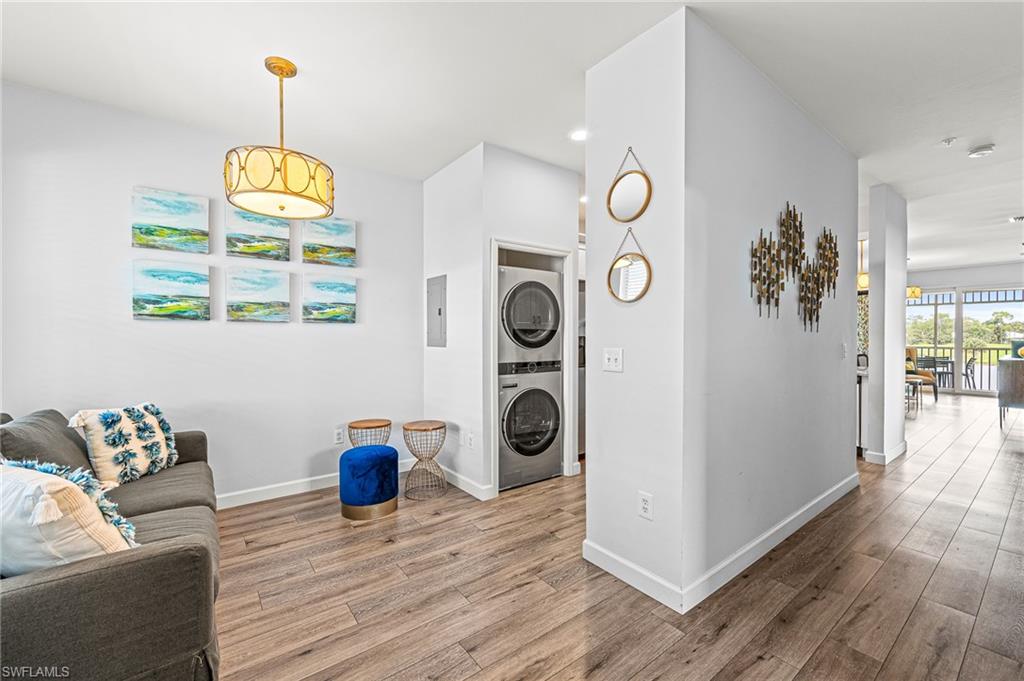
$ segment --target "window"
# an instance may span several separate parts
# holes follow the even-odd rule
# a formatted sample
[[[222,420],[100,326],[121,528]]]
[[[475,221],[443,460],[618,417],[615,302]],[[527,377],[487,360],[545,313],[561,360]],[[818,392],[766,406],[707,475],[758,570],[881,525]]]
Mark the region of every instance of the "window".
[[[959,379],[962,390],[988,392],[997,391],[997,369],[999,358],[1009,354],[1012,340],[1024,339],[1024,288],[967,290],[928,292],[916,300],[907,300],[906,309],[907,346],[915,347],[929,369],[936,371],[940,387],[952,388]],[[962,329],[962,337],[958,345],[955,333],[958,326]],[[957,301],[959,295],[961,320],[957,325]],[[956,349],[959,344],[961,351],[958,356]]]
[[[988,391],[997,390],[997,369],[999,358],[1009,354],[1011,340],[1024,339],[1024,289],[997,289],[993,290],[972,290],[963,292],[963,315],[964,389]]]
[[[951,357],[954,349],[955,313],[955,292],[934,292],[925,294],[919,299],[908,299],[906,318],[907,345],[916,347],[920,356],[937,357]]]

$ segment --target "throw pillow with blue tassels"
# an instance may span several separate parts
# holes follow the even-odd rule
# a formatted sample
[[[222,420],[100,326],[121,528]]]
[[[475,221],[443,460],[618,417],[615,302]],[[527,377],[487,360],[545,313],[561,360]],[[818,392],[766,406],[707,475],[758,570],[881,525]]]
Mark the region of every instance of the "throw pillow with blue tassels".
[[[116,503],[107,499],[98,481],[86,470],[35,461],[0,460],[0,526],[0,576],[7,577],[23,574],[35,570],[129,549],[136,546],[133,525],[119,514]]]
[[[172,430],[162,411],[154,403],[147,403],[121,408],[81,410],[69,419],[69,426],[83,429],[90,461],[98,479],[105,486],[110,487],[136,480],[145,475],[151,475],[175,464],[178,457]]]

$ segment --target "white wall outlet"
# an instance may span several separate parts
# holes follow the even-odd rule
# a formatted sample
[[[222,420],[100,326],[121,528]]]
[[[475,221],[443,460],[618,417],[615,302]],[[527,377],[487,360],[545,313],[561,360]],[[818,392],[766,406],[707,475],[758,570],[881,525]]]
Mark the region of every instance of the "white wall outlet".
[[[622,348],[604,348],[603,353],[603,371],[608,372],[623,372],[623,352]]]
[[[334,433],[334,444],[339,445],[343,445],[345,442],[347,434],[347,429],[343,426],[336,426]]]
[[[643,518],[653,521],[653,495],[650,493],[638,491],[637,499],[638,503],[638,515]]]
[[[474,438],[472,430],[466,432],[466,443],[469,449],[474,449]]]
[[[848,344],[845,342],[843,342],[841,348],[841,358],[845,360],[848,356]]]

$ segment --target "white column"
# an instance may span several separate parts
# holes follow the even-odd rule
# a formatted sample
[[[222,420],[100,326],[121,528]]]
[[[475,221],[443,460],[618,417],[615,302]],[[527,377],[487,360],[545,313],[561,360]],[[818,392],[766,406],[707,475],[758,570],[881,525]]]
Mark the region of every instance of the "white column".
[[[875,185],[869,189],[869,363],[867,430],[865,459],[870,462],[886,464],[906,452],[904,398],[905,384],[907,215],[906,200],[887,185]]]

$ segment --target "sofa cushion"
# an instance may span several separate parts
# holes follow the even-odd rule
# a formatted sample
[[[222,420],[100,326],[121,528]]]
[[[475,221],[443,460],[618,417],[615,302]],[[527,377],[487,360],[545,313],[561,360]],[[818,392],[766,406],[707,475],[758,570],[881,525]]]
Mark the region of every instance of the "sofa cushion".
[[[212,472],[208,464],[200,462],[178,464],[178,465],[121,485],[108,491],[107,496],[119,505],[121,514],[127,516],[134,522],[134,516],[171,509],[198,506],[205,506],[212,511],[217,509]]]
[[[204,505],[152,512],[132,517],[136,532],[136,541],[143,546],[166,539],[173,539],[190,535],[201,535],[207,538],[214,549],[213,559],[215,595],[219,589],[218,573],[219,569],[219,545],[217,520],[214,511]]]
[[[88,458],[85,440],[72,428],[68,427],[66,417],[56,410],[42,410],[20,417],[0,426],[0,453],[7,458],[21,460],[32,459],[92,471]]]

